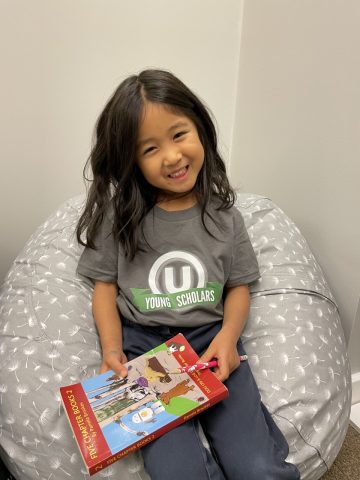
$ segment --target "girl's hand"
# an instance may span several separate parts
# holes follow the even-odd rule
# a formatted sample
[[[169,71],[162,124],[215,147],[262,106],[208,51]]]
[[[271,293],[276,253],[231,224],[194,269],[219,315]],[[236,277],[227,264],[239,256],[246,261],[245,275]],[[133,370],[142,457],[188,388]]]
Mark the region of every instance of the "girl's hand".
[[[207,362],[213,359],[217,359],[218,365],[214,368],[214,372],[217,378],[221,381],[225,381],[235,369],[239,367],[240,363],[240,358],[237,349],[237,340],[223,330],[221,330],[214,338],[205,352],[200,359],[199,362]]]
[[[124,352],[120,349],[113,349],[111,350],[107,350],[103,351],[103,356],[102,363],[100,369],[100,373],[103,373],[109,370],[113,370],[117,374],[122,377],[127,377],[127,370],[123,363],[127,363],[127,358]]]

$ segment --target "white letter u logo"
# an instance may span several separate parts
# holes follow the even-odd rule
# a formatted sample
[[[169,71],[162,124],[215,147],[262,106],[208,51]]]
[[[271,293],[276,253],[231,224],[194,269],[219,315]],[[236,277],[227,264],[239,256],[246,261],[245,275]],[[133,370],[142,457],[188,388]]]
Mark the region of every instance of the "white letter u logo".
[[[187,290],[191,288],[191,270],[189,265],[185,265],[187,266],[182,266],[181,271],[181,276],[182,284],[175,286],[174,271],[174,267],[165,267],[165,282],[168,293],[174,293]]]
[[[171,251],[164,254],[155,261],[149,272],[148,280],[151,291],[156,294],[171,293],[175,293],[188,290],[192,288],[204,288],[207,281],[207,271],[199,259],[194,255],[188,252],[182,251]]]

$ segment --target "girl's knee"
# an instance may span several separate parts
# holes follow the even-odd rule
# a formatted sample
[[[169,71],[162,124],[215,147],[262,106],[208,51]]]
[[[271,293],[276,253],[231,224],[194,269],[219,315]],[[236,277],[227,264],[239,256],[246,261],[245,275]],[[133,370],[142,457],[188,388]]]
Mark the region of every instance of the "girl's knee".
[[[246,462],[237,463],[232,466],[228,465],[226,467],[226,477],[230,480],[299,480],[300,476],[296,467],[292,464],[284,462],[280,462],[275,464],[269,462],[266,458],[255,455]]]
[[[179,462],[164,457],[161,462],[157,462],[156,464],[150,464],[145,461],[145,468],[151,479],[158,480],[183,480],[185,479],[190,480],[194,479],[199,480],[225,480],[221,471],[217,465],[207,464],[199,459],[194,463],[190,458],[188,462],[177,463]]]
[[[145,446],[142,450],[145,468],[149,474],[151,479],[158,480],[190,480],[194,479],[199,480],[226,480],[218,464],[208,449],[204,447],[198,435],[196,428],[188,422],[189,424],[178,427],[149,445]],[[187,435],[181,438],[176,434],[184,430]]]

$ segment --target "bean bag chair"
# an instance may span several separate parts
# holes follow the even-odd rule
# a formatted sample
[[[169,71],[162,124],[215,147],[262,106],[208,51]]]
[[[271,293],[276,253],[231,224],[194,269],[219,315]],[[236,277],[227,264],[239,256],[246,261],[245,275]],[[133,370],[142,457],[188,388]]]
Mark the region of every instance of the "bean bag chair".
[[[74,229],[84,201],[83,195],[64,202],[34,233],[14,262],[0,290],[0,456],[16,480],[34,480],[87,479],[87,474],[60,402],[59,386],[84,380],[97,373],[101,358],[99,341],[91,311],[92,282],[76,275],[77,262],[82,250],[75,238]],[[337,307],[321,270],[302,235],[292,221],[270,199],[250,194],[238,194],[237,206],[242,213],[259,262],[262,278],[251,286],[252,303],[249,319],[243,335],[243,342],[264,402],[290,444],[289,460],[298,466],[303,480],[318,480],[331,465],[340,449],[346,433],[351,403],[351,383],[347,349]],[[144,470],[140,454],[136,452],[95,475],[96,478],[149,479]]]

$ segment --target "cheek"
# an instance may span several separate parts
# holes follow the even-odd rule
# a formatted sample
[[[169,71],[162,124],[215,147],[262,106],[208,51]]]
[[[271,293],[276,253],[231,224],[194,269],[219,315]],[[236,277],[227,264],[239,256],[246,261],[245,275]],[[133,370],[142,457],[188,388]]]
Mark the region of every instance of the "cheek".
[[[187,154],[197,161],[198,164],[203,163],[205,156],[204,148],[200,142],[192,142],[188,147],[187,152],[184,152]]]
[[[202,161],[203,161],[205,157],[205,150],[203,145],[199,138],[198,139],[197,145],[197,149],[199,160],[201,157]]]
[[[199,163],[200,169],[203,166],[205,158],[205,152],[203,147],[200,143],[200,145],[198,149],[198,153]]]
[[[144,164],[140,161],[138,161],[137,164],[137,166],[142,176],[147,180],[147,170]]]
[[[159,177],[159,171],[156,166],[155,162],[151,162],[151,160],[147,160],[147,161],[143,163],[139,162],[138,166],[143,176],[148,183],[153,184],[154,184]]]
[[[144,176],[149,174],[148,173],[150,170],[151,172],[151,161],[150,161],[147,159],[141,159],[137,161],[137,163],[138,167]]]

